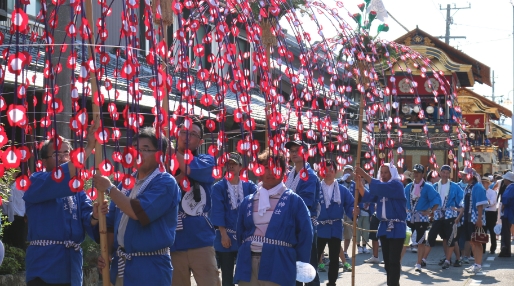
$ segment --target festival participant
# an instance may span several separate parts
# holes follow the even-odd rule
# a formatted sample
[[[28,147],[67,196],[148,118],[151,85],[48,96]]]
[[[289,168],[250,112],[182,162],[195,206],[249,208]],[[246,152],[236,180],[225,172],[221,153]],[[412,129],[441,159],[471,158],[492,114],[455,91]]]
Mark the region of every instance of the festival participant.
[[[318,217],[318,239],[317,243],[318,257],[323,256],[323,251],[328,242],[329,252],[329,258],[328,281],[327,286],[335,286],[338,276],[338,259],[343,233],[343,226],[341,222],[345,213],[348,217],[353,218],[354,202],[354,197],[347,188],[339,184],[335,179],[337,165],[332,160],[328,159],[325,162],[325,168],[324,178],[321,183],[320,204],[320,213]]]
[[[449,165],[443,165],[440,169],[440,173],[441,180],[433,185],[435,190],[439,195],[442,203],[434,213],[434,220],[428,235],[428,239],[426,245],[424,258],[425,262],[431,250],[431,247],[435,245],[435,241],[438,235],[443,239],[443,245],[445,256],[440,263],[443,269],[448,269],[450,266],[451,256],[454,251],[456,242],[456,226],[459,222],[458,211],[456,211],[462,207],[461,205],[463,198],[463,190],[455,183],[450,180],[451,168]],[[460,251],[456,251],[456,262],[453,266],[461,266],[460,261]],[[457,245],[457,250],[460,250]]]
[[[505,191],[502,196],[502,209],[503,215],[502,217],[508,221],[510,225],[510,232],[514,234],[514,185],[511,184]]]
[[[2,200],[2,207],[3,213],[8,216],[8,220],[11,224],[4,228],[3,235],[3,242],[8,245],[11,246],[26,250],[27,226],[25,214],[25,202],[23,199],[24,191],[19,190],[16,186],[16,182],[13,182],[10,187],[10,191],[8,200]],[[23,173],[17,172],[12,176],[16,178],[20,177]]]
[[[471,241],[471,235],[479,228],[485,227],[485,217],[484,208],[488,203],[486,195],[486,191],[481,183],[480,177],[474,169],[470,168],[466,168],[462,171],[468,180],[468,185],[464,192],[464,201],[463,222],[464,232],[462,233],[466,242],[464,248],[463,257],[470,257],[470,244],[471,246],[475,260],[475,264],[465,269],[467,272],[476,274],[482,271],[481,262],[482,264],[483,249],[481,243]]]
[[[239,246],[236,239],[236,233],[237,213],[242,200],[247,196],[254,193],[258,187],[251,181],[243,182],[240,178],[240,173],[243,167],[243,161],[241,156],[236,151],[229,154],[228,160],[225,165],[226,169],[231,175],[230,180],[225,177],[214,185],[212,191],[212,208],[210,214],[211,221],[216,228],[216,237],[214,241],[214,246],[221,269],[222,279],[222,286],[234,285],[233,280],[234,266]]]
[[[380,222],[377,235],[381,239],[382,250],[387,276],[387,286],[394,286],[399,285],[401,266],[400,262],[403,245],[406,235],[406,200],[403,186],[399,175],[397,169],[394,165],[388,163],[381,166],[379,170],[379,179],[373,179],[360,167],[356,168],[356,181],[358,189],[363,201],[376,202],[377,206],[376,212]],[[369,191],[365,189],[360,178],[363,178],[369,185]]]
[[[307,206],[311,215],[311,219],[314,221],[317,216],[319,204],[319,200],[320,182],[314,171],[307,162],[304,162],[303,151],[307,151],[308,147],[307,144],[300,140],[290,141],[285,144],[285,148],[289,150],[290,159],[294,165],[286,175],[287,177],[285,184],[287,188],[292,190],[299,195]],[[316,270],[318,265],[317,246],[317,237],[315,225],[313,223],[313,240],[311,248],[311,256],[310,263]],[[317,272],[313,281],[306,285],[313,286],[319,286],[320,284]],[[307,172],[308,176],[307,180],[301,179],[301,172]],[[303,284],[297,281],[297,285],[303,285]]]
[[[265,167],[257,192],[246,197],[241,204],[238,212],[237,227],[237,239],[240,246],[238,253],[234,282],[241,286],[250,285],[273,285],[290,286],[295,285],[296,271],[296,262],[300,261],[307,264],[310,260],[311,248],[313,236],[312,224],[309,211],[301,197],[288,188],[282,183],[286,166],[284,154],[273,155],[271,150],[267,149],[258,156],[258,163]],[[275,175],[273,168],[278,168],[283,171]]]
[[[491,242],[490,253],[493,254],[495,253],[497,245],[497,241],[495,231],[494,233],[494,228],[496,224],[498,216],[497,205],[497,200],[498,192],[492,189],[490,179],[487,177],[482,177],[482,183],[486,191],[486,196],[488,201],[488,205],[485,209],[486,221],[486,226],[485,228],[487,232],[488,230]],[[486,250],[486,244],[483,244],[484,253]]]
[[[212,173],[215,163],[214,158],[207,154],[198,154],[198,147],[203,144],[204,128],[199,119],[193,116],[189,131],[184,124],[180,126],[177,142],[177,153],[172,150],[171,154],[175,153],[179,164],[179,168],[174,176],[182,190],[182,199],[179,205],[178,223],[175,243],[171,250],[172,263],[174,270],[172,285],[190,285],[191,270],[196,282],[200,286],[221,285],[215,255],[214,245],[215,234],[213,226],[208,216],[211,206],[211,191],[214,180]],[[190,191],[186,192],[182,186],[185,177],[189,180]],[[186,165],[185,153],[192,156],[191,161]]]
[[[503,212],[501,219],[502,224],[501,235],[501,248],[498,257],[511,257],[511,233],[510,229],[512,224],[509,220],[507,215]],[[497,183],[501,184],[500,185],[499,192],[497,197],[501,203],[502,209],[504,209],[503,195],[506,191],[507,187],[508,189],[514,181],[514,172],[508,172],[503,175],[503,179]]]
[[[136,179],[134,186],[130,189],[123,188],[121,184],[117,187],[110,182],[109,178],[98,173],[93,178],[94,186],[101,192],[105,193],[111,200],[106,217],[106,222],[109,235],[107,243],[109,252],[113,254],[113,258],[110,270],[110,280],[113,285],[159,285],[166,286],[171,285],[172,269],[170,258],[170,248],[175,238],[175,231],[177,223],[178,204],[180,200],[180,194],[176,181],[169,173],[161,171],[155,152],[161,151],[165,155],[168,143],[164,135],[158,136],[154,128],[148,127],[139,130],[132,140],[133,147],[137,148],[142,163],[134,163],[137,170],[133,175]],[[107,203],[105,202],[99,206],[95,203],[95,209],[101,208],[102,213],[107,212]],[[100,255],[97,266],[101,269],[108,266]],[[99,221],[93,218],[91,224],[96,227]],[[99,234],[98,226],[95,230],[98,239]]]
[[[31,183],[23,198],[25,202],[26,214],[28,218],[28,235],[27,239],[29,243],[26,254],[26,281],[28,286],[45,285],[82,285],[82,251],[79,245],[84,241],[86,232],[93,237],[90,221],[98,217],[93,211],[92,203],[84,191],[77,192],[70,190],[69,180],[77,174],[76,168],[70,161],[71,144],[65,138],[59,137],[59,140],[52,139],[44,141],[40,150],[40,157],[47,172],[35,172],[30,179]],[[94,133],[99,126],[95,125],[89,128],[87,138],[87,146],[84,151],[84,161],[88,158],[95,146],[95,138]]]
[[[425,248],[425,232],[427,231],[429,224],[429,218],[441,203],[441,198],[430,183],[426,183],[423,178],[424,172],[424,168],[421,164],[416,164],[413,169],[414,181],[405,187],[405,196],[407,200],[407,225],[417,233],[414,239],[418,246],[418,259],[414,270],[421,273],[421,266],[426,267],[426,260],[424,260]]]

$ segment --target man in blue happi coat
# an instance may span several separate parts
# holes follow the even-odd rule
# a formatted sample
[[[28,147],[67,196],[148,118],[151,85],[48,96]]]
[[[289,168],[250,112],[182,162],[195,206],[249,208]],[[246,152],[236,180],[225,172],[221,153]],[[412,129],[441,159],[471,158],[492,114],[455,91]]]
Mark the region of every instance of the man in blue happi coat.
[[[417,233],[413,240],[418,244],[418,259],[414,270],[421,273],[421,266],[426,267],[426,261],[424,260],[425,250],[425,233],[427,230],[430,222],[429,218],[441,203],[439,194],[434,189],[432,185],[424,180],[424,167],[420,164],[416,164],[413,169],[413,173],[414,181],[406,186],[404,190],[405,192],[407,211],[407,223],[412,230]]]
[[[162,133],[160,137],[152,127],[147,127],[139,130],[132,140],[133,147],[137,149],[141,159],[140,164],[134,159],[134,166],[137,170],[133,175],[137,181],[130,187],[125,187],[121,184],[117,187],[110,182],[109,178],[98,173],[93,178],[96,190],[105,192],[111,199],[106,218],[108,233],[107,243],[109,252],[113,258],[110,270],[110,280],[113,285],[135,286],[140,285],[152,285],[167,286],[171,285],[172,269],[170,258],[170,248],[175,238],[175,231],[177,224],[178,205],[180,198],[180,193],[176,182],[170,174],[164,171],[164,166],[160,166],[156,156],[156,152],[166,153],[168,142]],[[102,257],[99,257],[99,268],[108,267]],[[98,228],[96,219],[93,223],[97,237],[99,238]],[[102,202],[101,210],[107,212],[106,202]]]
[[[303,154],[308,151],[308,145],[299,139],[294,141],[290,141],[285,144],[285,148],[289,150],[290,159],[294,165],[286,175],[287,179],[285,185],[290,189],[297,193],[303,200],[310,212],[312,220],[315,221],[318,212],[319,202],[320,181],[309,163],[305,162]],[[315,225],[313,225],[314,237],[311,249],[311,258],[310,263],[316,270],[319,258],[317,256],[317,235]],[[312,282],[307,284],[310,286],[318,286],[320,285],[318,273]],[[308,176],[306,180],[302,179],[302,176]],[[303,285],[303,283],[297,282],[297,285]]]
[[[26,282],[28,286],[51,285],[82,285],[82,269],[83,259],[80,244],[84,241],[86,232],[93,237],[90,221],[92,218],[92,203],[83,190],[78,192],[71,190],[69,182],[77,173],[76,168],[70,161],[71,144],[65,139],[60,136],[58,140],[52,139],[44,141],[40,150],[40,157],[47,172],[36,172],[30,177],[31,184],[23,197],[25,203],[28,222],[28,235],[27,239],[29,243],[26,254]],[[88,158],[95,146],[94,132],[98,126],[91,126],[88,131],[87,140],[87,146],[84,151],[84,161]]]
[[[256,191],[257,187],[252,181],[244,182],[240,177],[240,173],[243,167],[243,161],[241,155],[235,152],[231,152],[225,165],[228,175],[214,185],[212,189],[212,208],[210,214],[210,218],[213,224],[216,228],[216,236],[214,242],[214,247],[220,266],[222,274],[222,286],[229,286],[234,285],[233,280],[234,266],[239,246],[236,239],[236,233],[237,213],[240,205],[243,199]]]
[[[327,286],[335,286],[338,277],[339,263],[339,254],[343,237],[343,226],[342,221],[345,214],[353,220],[354,202],[354,197],[347,188],[337,182],[335,179],[337,165],[332,160],[327,159],[323,168],[324,178],[321,183],[320,200],[320,212],[317,220],[319,224],[317,228],[318,236],[317,246],[318,252],[318,259],[322,256],[326,245],[328,244],[329,250],[329,258],[328,281]]]
[[[482,243],[471,241],[472,233],[485,226],[485,215],[484,206],[488,206],[488,202],[485,189],[481,183],[481,179],[478,173],[473,168],[466,168],[459,173],[467,178],[468,184],[464,192],[464,208],[462,216],[463,232],[458,235],[463,235],[465,241],[463,255],[463,261],[468,259],[466,258],[470,256],[470,245],[474,254],[475,264],[465,269],[470,273],[476,274],[482,271],[481,263],[482,265],[483,250]]]
[[[441,203],[438,208],[433,214],[433,219],[432,226],[429,232],[425,250],[424,260],[426,260],[431,250],[431,247],[435,245],[435,241],[438,235],[443,239],[443,245],[445,256],[439,263],[443,269],[448,269],[450,266],[451,256],[455,248],[455,244],[457,244],[456,253],[456,261],[454,265],[457,267],[461,266],[459,248],[456,237],[457,233],[456,232],[460,219],[458,216],[459,212],[457,211],[462,207],[463,195],[463,190],[455,183],[450,180],[451,168],[449,165],[443,165],[440,169],[440,176],[441,180],[433,185],[434,188],[440,197]]]
[[[356,184],[363,201],[377,203],[376,215],[380,219],[380,223],[377,234],[380,239],[387,277],[387,285],[391,286],[395,286],[399,285],[401,266],[400,262],[403,245],[406,235],[406,200],[403,185],[396,167],[392,164],[386,163],[379,168],[379,179],[374,179],[361,168],[356,167]],[[360,178],[363,178],[369,185],[369,191],[365,189]]]
[[[214,157],[208,154],[199,154],[197,148],[203,144],[204,129],[201,121],[197,117],[193,117],[179,127],[176,152],[172,151],[176,156],[179,166],[175,177],[182,191],[182,199],[179,205],[178,224],[175,242],[171,253],[174,270],[173,285],[190,285],[192,271],[196,282],[200,286],[211,286],[221,285],[215,255],[214,245],[215,233],[214,228],[208,216],[211,209],[211,191],[214,180],[212,174],[215,163]],[[189,183],[190,190],[187,189],[185,178]]]
[[[260,178],[262,182],[258,186],[257,192],[246,197],[239,208],[237,223],[237,238],[239,246],[234,282],[241,286],[258,285],[279,286],[294,286],[297,275],[296,266],[297,261],[308,263],[310,259],[312,240],[313,236],[312,225],[309,212],[301,197],[286,187],[283,183],[284,172],[286,167],[284,154],[273,155],[272,150],[268,148],[258,156],[258,163],[264,166],[265,170]]]

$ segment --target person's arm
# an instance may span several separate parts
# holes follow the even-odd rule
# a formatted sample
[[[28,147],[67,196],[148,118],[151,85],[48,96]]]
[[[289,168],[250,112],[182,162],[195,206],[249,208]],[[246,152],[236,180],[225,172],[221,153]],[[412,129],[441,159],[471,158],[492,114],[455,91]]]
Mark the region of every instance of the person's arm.
[[[198,182],[203,183],[207,183],[211,184],[214,182],[214,178],[212,176],[212,171],[215,165],[214,157],[210,155],[204,154],[200,154],[202,155],[195,156],[187,167],[188,170],[190,171],[187,176],[192,179]]]
[[[343,206],[345,215],[346,214],[352,221],[354,217],[354,204],[355,200],[354,197],[348,189],[341,185],[339,185],[339,187],[342,191],[341,192],[341,196],[344,203]]]
[[[212,188],[211,199],[211,209],[209,213],[209,217],[213,225],[218,227],[221,236],[221,240],[222,246],[229,249],[231,245],[231,241],[226,230],[225,214],[227,210],[225,206],[223,191],[225,191],[228,186],[225,179],[223,179],[215,184]]]
[[[296,232],[297,243],[295,247],[296,253],[296,260],[302,262],[309,263],[310,260],[311,250],[313,239],[313,232],[312,225],[309,212],[306,206],[302,199],[296,199],[296,206],[297,214],[293,217],[295,218]]]
[[[320,193],[319,192],[319,180],[318,178],[311,169],[309,169],[308,180],[303,182],[301,179],[295,191],[303,200],[305,204],[311,213],[312,217],[316,215],[312,212],[316,212],[316,192]]]
[[[434,213],[442,203],[441,200],[440,196],[435,190],[432,186],[425,184],[425,188],[426,196],[429,202],[429,208],[426,212],[432,217]]]

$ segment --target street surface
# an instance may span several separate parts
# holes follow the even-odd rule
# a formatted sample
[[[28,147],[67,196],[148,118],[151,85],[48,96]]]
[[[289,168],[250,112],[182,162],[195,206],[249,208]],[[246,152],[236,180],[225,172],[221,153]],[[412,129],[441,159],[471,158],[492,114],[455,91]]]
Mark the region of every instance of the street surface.
[[[414,271],[414,266],[417,260],[417,254],[407,250],[402,262],[402,273],[400,283],[402,285],[434,285],[457,286],[470,286],[487,285],[510,286],[514,285],[514,257],[506,258],[501,258],[497,257],[500,247],[498,242],[497,253],[493,255],[488,253],[484,254],[483,265],[483,272],[476,275],[468,274],[464,269],[470,265],[464,265],[461,267],[454,267],[444,270],[437,263],[443,256],[442,240],[438,240],[436,246],[432,248],[430,255],[427,260],[427,267],[423,269],[421,274]],[[386,274],[382,264],[367,264],[362,261],[369,258],[372,254],[357,254],[356,259],[356,265],[355,285],[362,286],[371,286],[386,285]],[[340,268],[339,273],[339,277],[336,285],[340,286],[345,285],[351,285],[351,272],[345,272]],[[328,282],[327,272],[321,272],[320,277],[321,285],[323,286]],[[191,278],[192,285],[197,286],[193,278]],[[381,252],[378,258],[382,259]],[[328,248],[324,251],[328,254]],[[489,250],[489,243],[486,249]],[[347,262],[351,263],[351,259]]]

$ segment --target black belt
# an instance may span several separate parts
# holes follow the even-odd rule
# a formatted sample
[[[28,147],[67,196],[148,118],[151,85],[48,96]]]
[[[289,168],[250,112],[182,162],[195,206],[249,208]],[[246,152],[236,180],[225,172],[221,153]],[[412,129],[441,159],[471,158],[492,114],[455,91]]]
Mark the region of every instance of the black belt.
[[[260,257],[262,253],[260,252],[253,252],[252,250],[251,255],[252,256],[256,256]]]

